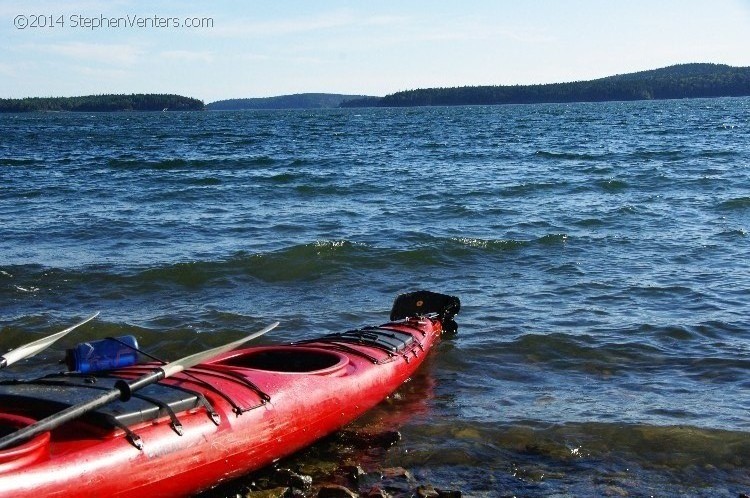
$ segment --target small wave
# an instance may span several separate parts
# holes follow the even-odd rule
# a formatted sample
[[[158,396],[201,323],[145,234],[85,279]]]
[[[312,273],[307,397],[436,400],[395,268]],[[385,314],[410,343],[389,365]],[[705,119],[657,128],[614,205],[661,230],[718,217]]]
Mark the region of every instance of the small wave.
[[[686,157],[686,152],[682,150],[640,150],[632,153],[632,158],[636,160],[656,160],[675,161],[680,160]]]
[[[351,189],[340,185],[300,185],[295,187],[296,192],[303,197],[328,196],[344,196],[351,195]]]
[[[114,169],[162,169],[166,170],[175,169],[185,169],[192,165],[200,167],[201,166],[195,164],[195,161],[191,161],[175,158],[174,159],[154,160],[122,159],[112,159],[108,161],[108,165]]]
[[[466,237],[458,237],[450,238],[446,240],[436,239],[429,250],[437,255],[443,252],[453,257],[460,257],[462,252],[473,251],[485,256],[490,256],[494,254],[503,254],[512,251],[516,251],[535,246],[548,246],[562,244],[566,243],[568,239],[568,234],[547,234],[542,236],[526,240],[518,239],[486,239]]]
[[[507,251],[519,249],[528,246],[530,242],[509,239],[507,240],[490,240],[474,238],[460,237],[450,239],[455,242],[460,246],[493,251]]]
[[[328,275],[337,274],[353,266],[371,267],[376,259],[368,255],[369,247],[343,240],[339,241],[319,241],[312,243],[292,246],[278,251],[266,253],[248,253],[240,252],[225,260],[186,262],[145,270],[134,278],[150,284],[169,283],[190,287],[196,287],[219,281],[229,282],[236,279],[251,278],[267,282],[301,281],[312,280]]]
[[[739,155],[739,153],[735,151],[727,150],[703,150],[696,154],[698,157],[705,158],[729,158],[734,157]]]
[[[103,265],[68,269],[59,269],[33,265],[6,269],[0,278],[9,278],[9,274],[20,275],[14,283],[26,290],[37,290],[43,288],[65,289],[69,286],[83,286],[115,289],[117,293],[127,292],[148,293],[171,288],[231,287],[248,281],[277,282],[311,281],[345,274],[408,268],[410,272],[425,271],[437,266],[466,264],[471,261],[484,261],[496,258],[504,258],[506,254],[532,247],[555,245],[566,242],[567,234],[549,234],[527,240],[517,239],[485,239],[469,237],[436,237],[416,232],[406,245],[398,247],[385,247],[346,240],[322,240],[299,244],[268,252],[238,252],[223,258],[178,262],[147,267],[128,267]]]
[[[737,228],[733,229],[726,229],[717,233],[712,237],[724,241],[729,241],[746,238],[749,234],[748,230],[741,228]]]
[[[598,458],[616,453],[624,455],[632,462],[644,468],[662,468],[666,470],[690,469],[698,465],[709,465],[738,470],[750,466],[750,437],[747,433],[716,429],[706,429],[688,426],[661,426],[640,424],[578,423],[550,425],[529,421],[520,421],[515,424],[500,424],[461,422],[445,425],[434,421],[414,429],[414,437],[425,443],[431,440],[442,441],[446,445],[466,447],[472,455],[485,449],[480,443],[488,444],[496,449],[494,458],[499,460],[505,458],[498,448],[519,455],[544,456],[558,461],[569,462],[585,458]],[[412,465],[422,465],[424,456],[435,457],[437,451],[419,447],[403,457]],[[443,462],[457,464],[462,462]]]
[[[203,178],[197,178],[190,180],[189,184],[200,186],[212,186],[219,185],[223,182],[221,179],[214,177],[207,177]]]
[[[678,296],[685,297],[703,297],[698,292],[691,287],[683,285],[663,285],[647,284],[643,285],[630,286],[624,291],[627,293],[634,296],[641,296],[650,299],[662,297],[669,298],[673,298]]]
[[[9,158],[0,158],[0,166],[5,166],[16,167],[32,165],[37,163],[37,160],[31,159]]]
[[[280,184],[280,185],[292,183],[300,179],[301,175],[292,173],[284,172],[286,173],[282,173],[271,175],[267,178],[270,182]]]
[[[505,187],[500,191],[500,195],[507,197],[525,197],[531,194],[538,193],[542,193],[547,191],[565,187],[569,184],[565,181],[560,181],[559,183],[541,182],[533,182],[510,186]]]
[[[744,210],[750,208],[750,197],[738,197],[721,202],[718,206],[719,209],[725,211]]]
[[[622,180],[610,179],[599,182],[599,184],[604,191],[611,192],[616,192],[624,190],[629,186],[627,182]]]
[[[257,157],[238,158],[183,159],[179,158],[153,159],[109,159],[108,166],[113,169],[121,169],[126,170],[130,169],[137,170],[147,169],[154,170],[184,170],[189,169],[193,170],[208,169],[212,170],[223,169],[240,169],[257,166],[264,166],[276,164],[277,160],[268,156],[255,156]]]
[[[183,262],[167,266],[145,270],[136,277],[137,281],[133,283],[148,284],[156,283],[161,284],[167,283],[176,284],[187,287],[198,287],[216,278],[220,277],[220,271],[221,263],[203,262]]]
[[[14,288],[20,292],[25,293],[35,293],[39,291],[38,287],[31,286],[25,287],[19,285],[15,285]]]
[[[542,245],[554,245],[563,244],[568,241],[568,234],[547,234],[537,239],[538,243]]]
[[[550,159],[572,161],[594,161],[606,159],[607,155],[601,155],[585,153],[559,152],[554,152],[541,150],[535,151],[535,156],[545,159]]]
[[[594,338],[586,336],[575,336],[559,333],[553,334],[527,334],[506,345],[506,352],[511,353],[525,359],[528,363],[542,364],[554,369],[580,371],[592,374],[596,373],[607,376],[628,370],[634,362],[643,361],[648,362],[648,358],[653,358],[654,354],[659,352],[657,348],[644,344],[621,344],[609,343],[605,345],[599,345]]]
[[[440,149],[448,147],[448,144],[444,142],[427,142],[420,144],[420,148],[429,149],[427,150],[434,149]]]
[[[580,227],[590,228],[593,227],[600,227],[606,225],[605,221],[599,218],[588,218],[579,220],[572,222],[576,225]]]

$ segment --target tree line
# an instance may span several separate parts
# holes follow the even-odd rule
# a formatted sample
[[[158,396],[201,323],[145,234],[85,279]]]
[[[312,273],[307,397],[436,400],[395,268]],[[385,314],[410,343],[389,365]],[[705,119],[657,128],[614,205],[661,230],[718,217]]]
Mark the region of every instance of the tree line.
[[[125,95],[106,94],[72,97],[34,97],[19,99],[0,99],[0,112],[27,112],[42,111],[51,112],[60,111],[83,112],[141,111],[159,111],[166,110],[173,111],[204,110],[204,103],[200,100],[172,94],[135,94]]]
[[[738,96],[750,96],[750,67],[732,67],[724,64],[680,64],[660,69],[607,77],[595,80],[563,83],[505,86],[471,86],[448,88],[433,88],[402,91],[379,98],[354,99],[343,102],[341,107],[387,107],[449,105],[481,105],[620,101]]]

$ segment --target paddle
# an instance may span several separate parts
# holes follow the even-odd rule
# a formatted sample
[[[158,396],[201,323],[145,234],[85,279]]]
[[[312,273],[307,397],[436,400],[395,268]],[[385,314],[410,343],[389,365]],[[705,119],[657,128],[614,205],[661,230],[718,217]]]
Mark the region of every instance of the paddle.
[[[4,368],[22,359],[33,356],[73,330],[90,321],[99,315],[99,312],[96,313],[82,321],[64,330],[27,344],[6,353],[0,357],[0,369]]]
[[[135,391],[169,377],[198,364],[231,350],[248,341],[258,337],[275,328],[280,322],[276,322],[263,329],[233,342],[168,363],[140,377],[130,381],[122,379],[117,381],[112,389],[87,402],[71,406],[59,412],[1,438],[0,445],[1,450],[40,434],[54,429],[65,423],[97,409],[119,398],[123,401],[127,401]]]

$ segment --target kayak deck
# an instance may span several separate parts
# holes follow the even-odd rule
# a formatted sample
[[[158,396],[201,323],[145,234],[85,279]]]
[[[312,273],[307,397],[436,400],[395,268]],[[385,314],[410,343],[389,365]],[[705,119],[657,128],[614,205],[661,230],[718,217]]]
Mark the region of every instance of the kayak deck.
[[[15,447],[0,450],[0,497],[68,496],[81,494],[97,496],[185,496],[257,469],[298,450],[350,423],[387,397],[413,374],[443,333],[444,316],[417,316],[400,319],[377,327],[367,327],[286,345],[253,347],[232,351],[135,392],[129,401],[118,400]],[[124,368],[101,375],[57,374],[30,381],[0,381],[0,431],[10,432],[65,408],[92,399],[121,379],[136,379],[160,366],[157,362]]]
[[[166,496],[190,493],[258,468],[299,449],[347,424],[382,400],[411,375],[422,357],[441,331],[426,320],[422,326],[427,332],[396,330],[393,334],[404,339],[397,344],[371,337],[372,332],[336,335],[295,345],[259,347],[235,351],[135,393],[128,402],[117,401],[47,434],[47,449],[28,464],[3,474],[0,451],[0,496],[57,496],[70,495],[71,488],[59,485],[61,470],[68,476],[61,481],[96,490],[93,494],[110,495],[162,494]],[[103,389],[111,388],[119,378],[135,378],[152,369],[154,365],[132,366],[107,376],[54,375],[26,383],[0,385],[0,403],[5,407],[24,407],[15,414],[35,419],[96,396]]]

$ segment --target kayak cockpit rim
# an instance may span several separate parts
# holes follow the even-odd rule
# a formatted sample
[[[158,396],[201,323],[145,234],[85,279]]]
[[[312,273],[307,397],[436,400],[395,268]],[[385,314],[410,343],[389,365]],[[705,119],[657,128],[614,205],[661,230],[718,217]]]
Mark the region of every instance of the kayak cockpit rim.
[[[241,350],[219,359],[210,364],[215,365],[223,365],[283,374],[329,375],[342,371],[349,363],[349,358],[339,352],[321,348],[309,347],[296,345],[260,347],[249,350]]]

